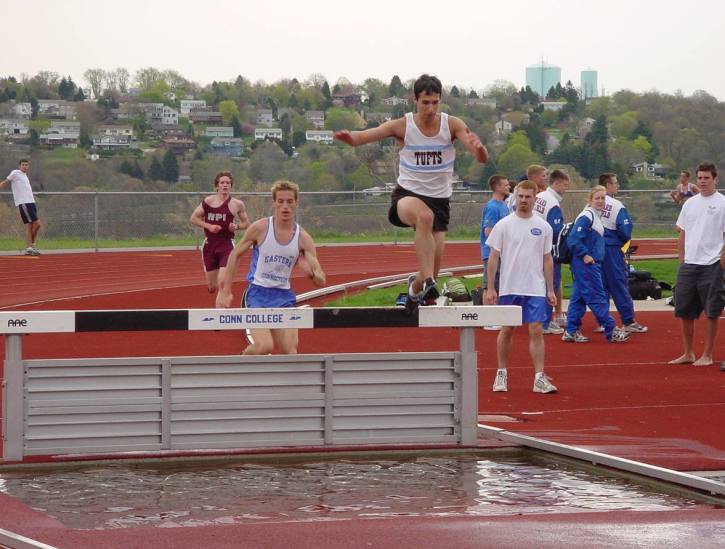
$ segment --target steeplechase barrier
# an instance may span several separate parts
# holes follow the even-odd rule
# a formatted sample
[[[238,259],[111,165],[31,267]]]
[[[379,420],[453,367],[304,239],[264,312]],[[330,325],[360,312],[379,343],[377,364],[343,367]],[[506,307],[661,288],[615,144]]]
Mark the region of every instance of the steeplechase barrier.
[[[521,324],[521,309],[515,306],[451,306],[422,308],[408,316],[402,308],[221,309],[0,312],[0,333],[5,335],[3,402],[3,462],[20,461],[29,456],[56,456],[279,447],[324,447],[367,445],[444,444],[474,445],[477,437],[478,392],[475,329],[492,324],[516,326]],[[458,329],[460,347],[457,351],[246,356],[208,356],[24,360],[22,349],[22,334],[138,331],[239,330],[250,328],[453,328]]]

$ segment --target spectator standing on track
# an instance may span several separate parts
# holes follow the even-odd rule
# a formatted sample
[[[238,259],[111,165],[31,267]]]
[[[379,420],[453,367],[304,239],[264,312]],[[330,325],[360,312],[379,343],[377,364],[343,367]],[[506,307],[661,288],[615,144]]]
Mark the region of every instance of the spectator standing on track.
[[[488,236],[487,243],[491,249],[488,264],[488,279],[494,279],[501,260],[500,294],[493,284],[489,284],[485,294],[485,304],[518,305],[522,307],[522,323],[528,326],[530,355],[535,369],[533,391],[539,393],[552,393],[558,390],[544,373],[545,345],[543,335],[543,323],[547,318],[547,302],[552,306],[556,300],[553,287],[552,230],[546,222],[532,213],[537,187],[533,182],[525,181],[517,185],[518,202],[516,211],[498,222]],[[507,367],[512,345],[514,327],[502,326],[497,339],[497,357],[498,367],[493,387],[494,393],[507,391]]]
[[[648,331],[647,327],[636,322],[633,300],[629,291],[628,279],[629,271],[622,248],[631,238],[633,227],[632,221],[624,204],[615,197],[619,189],[619,184],[616,174],[610,173],[604,173],[599,176],[599,184],[606,189],[605,205],[601,218],[604,229],[605,252],[602,264],[602,275],[607,302],[612,299],[619,314],[623,329],[630,333],[643,333]]]
[[[546,190],[547,186],[547,171],[545,167],[540,165],[533,164],[528,167],[526,176],[521,178],[519,182],[527,180],[532,181],[537,185],[537,193]],[[516,210],[517,196],[517,192],[515,186],[506,202],[508,208],[511,213]]]
[[[249,226],[242,240],[231,252],[222,284],[216,300],[217,307],[228,308],[232,301],[232,282],[242,255],[249,249],[253,250],[247,279],[249,284],[242,298],[242,307],[257,308],[283,308],[296,306],[296,296],[290,285],[290,278],[295,265],[302,256],[308,269],[308,275],[317,286],[324,286],[326,278],[317,258],[314,242],[310,235],[296,223],[295,216],[298,205],[298,185],[288,181],[277,181],[272,185],[273,215],[256,221]],[[251,334],[252,342],[244,351],[244,355],[262,355],[272,353],[276,346],[282,354],[297,354],[298,329],[252,329]]]
[[[566,172],[556,169],[550,173],[550,186],[537,194],[533,212],[546,221],[551,226],[553,233],[552,237],[555,242],[564,225],[563,213],[561,207],[561,201],[569,186],[570,180]],[[544,326],[544,335],[550,334],[561,335],[565,330],[559,325],[559,320],[562,316],[561,287],[561,264],[554,263],[553,284],[557,299],[555,307],[547,306],[548,319]]]
[[[492,197],[486,204],[482,212],[480,237],[481,251],[481,255],[483,267],[483,290],[485,291],[488,286],[488,280],[487,266],[490,253],[490,248],[487,244],[487,239],[494,227],[498,222],[509,214],[505,201],[510,192],[509,181],[504,175],[494,175],[489,178],[488,184],[492,191]],[[494,286],[498,292],[499,288],[500,268],[496,273],[494,281]]]
[[[679,205],[683,204],[687,199],[699,193],[700,191],[697,185],[690,182],[691,173],[687,170],[681,170],[677,186],[670,194],[674,202]]]
[[[573,280],[573,288],[567,313],[567,326],[562,338],[563,342],[584,343],[590,340],[580,332],[582,320],[588,306],[595,316],[599,325],[603,327],[605,336],[608,341],[617,343],[627,341],[630,336],[629,332],[616,328],[614,319],[609,313],[609,304],[603,285],[601,265],[604,259],[605,250],[604,237],[604,228],[601,217],[606,201],[606,188],[596,184],[589,193],[589,203],[577,217],[567,240],[568,245],[572,252],[571,269]]]
[[[678,246],[679,266],[675,288],[675,316],[680,318],[684,350],[683,354],[669,363],[680,364],[691,363],[697,366],[706,366],[712,364],[719,319],[725,305],[725,196],[717,191],[717,170],[714,164],[702,163],[697,167],[696,176],[700,193],[685,202],[677,220],[679,235]],[[706,330],[703,354],[696,361],[693,347],[694,323],[704,311],[706,318]]]
[[[10,183],[14,199],[14,203],[18,207],[22,221],[25,226],[25,232],[26,248],[22,255],[39,256],[40,252],[36,249],[35,244],[40,227],[37,209],[30,182],[27,174],[29,167],[29,161],[25,159],[20,159],[18,169],[11,171],[7,178],[0,182],[0,190],[8,183]]]
[[[341,130],[335,133],[335,138],[352,146],[358,146],[394,137],[400,146],[398,183],[391,195],[391,205],[388,216],[390,223],[400,227],[411,227],[415,230],[414,240],[419,272],[409,277],[406,309],[412,312],[419,304],[432,305],[439,294],[435,280],[440,269],[450,214],[450,202],[454,164],[456,154],[453,142],[458,139],[477,161],[485,163],[490,156],[478,137],[472,133],[461,119],[438,111],[443,90],[439,78],[424,74],[414,84],[416,112],[384,123],[377,127],[360,131]]]
[[[249,222],[243,201],[232,197],[233,177],[230,172],[223,171],[216,174],[214,181],[216,194],[205,197],[190,217],[191,224],[203,228],[206,237],[202,249],[202,260],[209,293],[214,293],[223,281],[228,259],[234,247],[234,236],[237,231],[247,229]],[[238,222],[234,221],[237,216]]]

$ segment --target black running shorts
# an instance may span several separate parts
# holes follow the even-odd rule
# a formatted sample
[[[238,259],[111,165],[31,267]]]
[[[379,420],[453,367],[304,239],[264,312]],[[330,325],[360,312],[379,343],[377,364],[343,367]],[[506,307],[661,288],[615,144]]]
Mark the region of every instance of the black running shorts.
[[[405,197],[411,196],[419,199],[429,207],[434,215],[434,224],[433,228],[435,232],[447,232],[450,219],[450,198],[435,198],[422,195],[406,190],[397,184],[391,194],[391,204],[388,215],[390,223],[399,227],[406,227],[410,226],[400,220],[397,211],[397,204],[399,200]]]

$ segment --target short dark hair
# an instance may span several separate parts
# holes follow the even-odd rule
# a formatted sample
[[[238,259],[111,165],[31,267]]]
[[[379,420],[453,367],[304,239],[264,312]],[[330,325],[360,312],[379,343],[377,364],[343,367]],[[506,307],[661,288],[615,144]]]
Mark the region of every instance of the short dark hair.
[[[218,186],[219,182],[222,177],[227,177],[231,180],[231,184],[233,187],[234,179],[232,173],[228,171],[222,171],[217,173],[214,179],[214,184],[215,188]]]
[[[19,161],[18,165],[22,164],[23,163],[29,163],[29,161],[27,159],[23,158],[22,157]]]
[[[495,187],[500,181],[509,179],[505,175],[496,174],[492,176],[488,179],[488,184],[491,189],[491,190],[495,190]]]
[[[689,170],[684,169],[679,173],[684,174],[685,174],[689,177],[687,178],[691,177],[691,174]]]
[[[427,74],[423,74],[414,82],[414,94],[416,101],[422,93],[435,94],[442,95],[442,85],[440,80],[436,76],[432,76]]]
[[[601,186],[606,187],[607,184],[611,182],[615,177],[616,179],[616,174],[610,172],[606,172],[606,173],[601,174],[598,179],[598,184]]]
[[[713,178],[717,177],[717,167],[712,163],[705,162],[698,165],[696,169],[696,174],[702,171],[706,172],[710,172]]]
[[[570,179],[568,174],[564,171],[559,169],[555,169],[550,172],[550,176],[549,176],[551,184],[552,182],[559,180],[566,180],[568,181]]]

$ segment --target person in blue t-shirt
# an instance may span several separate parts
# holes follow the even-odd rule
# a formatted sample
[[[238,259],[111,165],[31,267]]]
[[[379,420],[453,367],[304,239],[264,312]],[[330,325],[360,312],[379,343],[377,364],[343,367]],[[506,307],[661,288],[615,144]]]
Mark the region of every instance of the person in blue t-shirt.
[[[510,193],[510,188],[508,179],[502,175],[494,175],[489,178],[488,183],[493,193],[492,198],[486,204],[482,212],[480,236],[481,252],[481,257],[483,265],[483,289],[488,289],[488,279],[487,270],[488,260],[490,253],[490,248],[486,243],[488,237],[496,223],[505,217],[509,214],[509,210],[506,204],[506,199]],[[498,292],[499,287],[499,277],[501,273],[497,270],[494,286]]]

